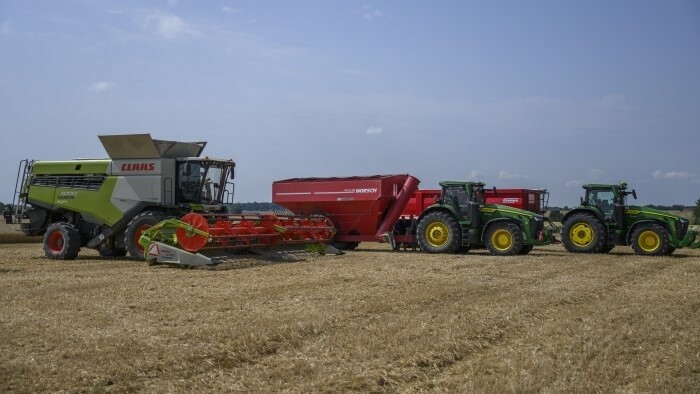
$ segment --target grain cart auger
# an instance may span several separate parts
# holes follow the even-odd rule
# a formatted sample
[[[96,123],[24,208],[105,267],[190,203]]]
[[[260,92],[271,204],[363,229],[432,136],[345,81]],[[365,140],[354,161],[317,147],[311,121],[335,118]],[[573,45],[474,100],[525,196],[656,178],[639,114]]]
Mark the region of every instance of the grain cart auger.
[[[222,253],[244,249],[254,251],[261,248],[299,247],[323,254],[327,248],[325,244],[332,241],[336,230],[327,218],[319,216],[305,218],[270,214],[234,215],[188,213],[180,219],[167,219],[143,231],[139,242],[145,251],[144,256],[146,260],[153,263],[176,264],[184,266],[196,266],[217,264],[211,257]]]
[[[562,242],[567,250],[574,253],[607,253],[617,245],[630,245],[637,255],[658,256],[671,254],[678,248],[688,247],[693,248],[700,248],[700,242],[695,242],[696,232],[689,228],[689,219],[651,208],[627,205],[627,196],[632,195],[636,200],[636,190],[627,191],[627,184],[622,182],[616,185],[604,184],[593,184],[583,185],[585,193],[581,200],[581,205],[568,212],[562,220]]]

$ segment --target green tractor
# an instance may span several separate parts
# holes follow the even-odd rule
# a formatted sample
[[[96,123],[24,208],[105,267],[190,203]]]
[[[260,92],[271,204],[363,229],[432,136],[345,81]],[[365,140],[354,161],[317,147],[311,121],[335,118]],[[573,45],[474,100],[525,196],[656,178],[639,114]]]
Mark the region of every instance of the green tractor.
[[[654,256],[670,255],[677,248],[687,247],[700,248],[700,243],[693,244],[697,233],[689,228],[689,220],[666,212],[650,208],[627,205],[627,195],[637,198],[635,190],[627,191],[627,184],[622,182],[616,185],[602,184],[593,184],[583,185],[586,194],[581,198],[581,205],[567,213],[562,220],[562,241],[567,251],[575,253],[607,253],[617,245],[630,245],[637,255]]]
[[[535,245],[551,242],[552,234],[544,229],[545,218],[541,215],[528,211],[502,205],[484,204],[484,182],[463,182],[447,181],[440,183],[442,192],[436,203],[423,211],[417,220],[416,237],[421,250],[432,253],[448,253],[465,252],[474,247],[486,247],[492,255],[516,255],[529,253]]]

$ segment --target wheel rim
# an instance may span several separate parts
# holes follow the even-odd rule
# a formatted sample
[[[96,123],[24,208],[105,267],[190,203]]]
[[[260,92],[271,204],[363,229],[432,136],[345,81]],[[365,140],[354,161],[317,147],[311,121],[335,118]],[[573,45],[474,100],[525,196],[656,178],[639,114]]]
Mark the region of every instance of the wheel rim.
[[[513,242],[512,236],[508,230],[502,229],[498,229],[492,234],[491,239],[491,243],[494,248],[500,251],[508,250],[512,246]]]
[[[433,246],[438,247],[445,245],[447,243],[449,236],[449,230],[447,226],[443,223],[439,222],[435,222],[430,224],[426,230],[426,238],[429,244]]]
[[[143,253],[144,252],[144,248],[143,247],[139,242],[141,236],[144,231],[151,227],[150,225],[142,225],[136,229],[134,236],[134,244],[136,248],[136,250]]]
[[[641,249],[646,252],[653,252],[659,248],[660,242],[661,244],[659,235],[654,232],[655,231],[647,230],[641,233],[638,238],[638,243]]]
[[[56,231],[51,233],[48,240],[48,245],[51,252],[55,253],[59,253],[62,251],[65,241],[63,236],[60,231]]]
[[[589,225],[585,223],[578,223],[571,227],[569,232],[569,236],[573,244],[580,247],[584,247],[589,245],[593,242],[594,234],[593,228]]]

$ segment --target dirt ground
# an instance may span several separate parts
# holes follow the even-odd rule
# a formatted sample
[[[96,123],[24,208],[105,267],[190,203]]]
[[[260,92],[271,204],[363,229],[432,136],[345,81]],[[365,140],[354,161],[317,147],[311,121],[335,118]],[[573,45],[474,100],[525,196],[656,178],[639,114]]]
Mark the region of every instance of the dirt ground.
[[[606,255],[576,255],[566,253],[561,246],[540,247],[527,256],[497,258],[479,250],[462,255],[433,255],[411,252],[392,252],[383,244],[361,244],[359,249],[342,256],[310,256],[302,262],[276,263],[248,256],[213,267],[185,270],[125,260],[100,259],[94,252],[83,251],[77,260],[60,262],[44,259],[40,244],[0,244],[0,392],[79,391],[351,391],[374,392],[437,391],[546,391],[699,392],[700,380],[700,250],[679,250],[671,257],[641,259],[624,246]]]

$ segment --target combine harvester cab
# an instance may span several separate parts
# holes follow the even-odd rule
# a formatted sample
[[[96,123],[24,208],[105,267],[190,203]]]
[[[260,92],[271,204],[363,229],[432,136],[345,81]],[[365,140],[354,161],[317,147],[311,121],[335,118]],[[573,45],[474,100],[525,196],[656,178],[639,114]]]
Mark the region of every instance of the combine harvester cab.
[[[223,222],[216,222],[226,213],[225,205],[233,202],[233,184],[235,163],[231,160],[200,157],[207,142],[183,142],[152,139],[149,134],[132,134],[128,135],[104,135],[99,137],[108,155],[109,159],[81,159],[61,161],[21,161],[18,173],[13,204],[15,211],[5,216],[7,221],[21,225],[22,230],[31,234],[44,234],[44,253],[51,259],[74,259],[82,247],[97,249],[102,256],[124,256],[128,253],[132,259],[141,260],[145,258],[144,247],[138,242],[144,231],[166,219],[179,218],[191,212],[197,212],[221,226]]]
[[[627,191],[627,184],[622,182],[618,184],[595,184],[583,185],[585,192],[580,205],[566,214],[562,220],[562,242],[568,251],[574,253],[609,253],[616,245],[631,246],[636,255],[655,256],[671,255],[676,249],[685,247],[700,248],[700,242],[695,242],[696,232],[689,228],[689,220],[667,212],[645,207],[627,205],[627,196],[632,195],[636,200],[636,190]]]

